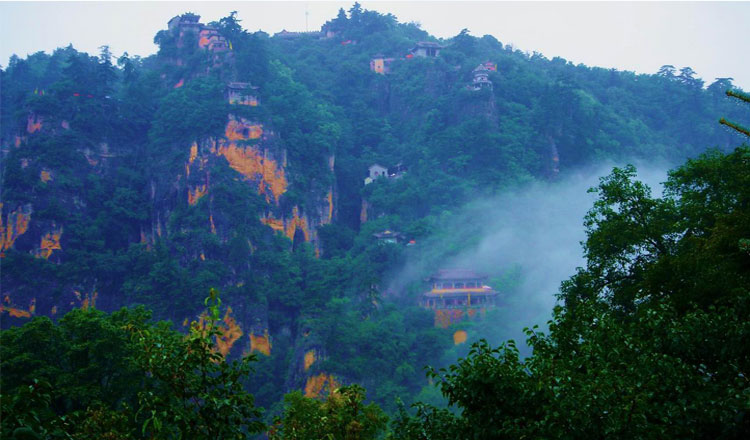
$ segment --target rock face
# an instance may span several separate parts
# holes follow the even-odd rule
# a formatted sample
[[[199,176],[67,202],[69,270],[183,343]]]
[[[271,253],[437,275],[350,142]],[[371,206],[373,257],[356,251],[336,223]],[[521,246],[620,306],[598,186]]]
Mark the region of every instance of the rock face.
[[[305,203],[309,208],[305,209],[296,204],[282,206],[282,198],[289,188],[287,151],[278,146],[276,133],[263,127],[262,123],[229,114],[224,137],[207,139],[200,142],[195,142],[190,146],[185,167],[185,179],[187,183],[187,200],[189,205],[194,206],[205,196],[210,194],[210,168],[216,161],[225,160],[228,165],[249,188],[265,199],[266,206],[259,220],[274,231],[283,234],[293,242],[299,240],[312,243],[315,249],[319,250],[317,227],[332,222],[335,213],[333,184],[324,195],[311,196]],[[328,158],[329,170],[333,173],[334,157]],[[216,226],[214,221],[210,219],[212,232],[216,234]]]
[[[295,173],[305,169],[305,163],[291,166],[281,133],[276,132],[259,99],[262,91],[248,85],[240,98],[230,93],[219,117],[225,120],[223,132],[158,148],[167,159],[146,164],[145,181],[130,194],[130,188],[113,188],[103,206],[93,206],[81,192],[94,189],[70,186],[70,175],[87,184],[108,180],[132,166],[132,157],[149,153],[126,151],[140,148],[124,141],[110,142],[106,136],[96,141],[81,141],[86,130],[68,115],[27,113],[19,124],[21,133],[4,134],[2,159],[32,179],[14,193],[25,195],[0,202],[0,257],[8,273],[4,274],[0,302],[3,326],[20,324],[36,315],[61,316],[71,309],[94,307],[107,311],[147,301],[136,293],[144,287],[135,282],[124,286],[121,281],[101,279],[89,273],[61,279],[41,271],[36,281],[28,282],[29,271],[18,269],[32,264],[60,268],[87,247],[111,248],[112,265],[132,264],[127,249],[142,249],[146,273],[160,270],[147,255],[166,252],[175,265],[166,269],[165,276],[205,265],[207,273],[219,274],[210,282],[222,291],[223,306],[218,350],[222,355],[234,357],[254,353],[263,358],[274,355],[275,328],[269,321],[269,298],[254,294],[255,286],[228,258],[229,249],[247,248],[248,257],[272,247],[279,237],[287,253],[307,242],[319,254],[318,227],[332,222],[336,216],[334,167],[335,157],[329,152],[316,159],[330,175],[321,177],[330,183],[326,189],[294,188]],[[168,67],[161,76],[163,93],[180,93],[214,70],[225,84],[246,84],[234,82],[232,46],[216,31],[192,20],[171,22],[171,36],[176,38],[177,55],[160,55],[157,61]],[[301,372],[289,385],[315,394],[336,385],[335,379],[312,367],[325,353],[302,344],[310,354],[301,356],[290,368]],[[189,292],[190,286],[177,286],[174,309],[155,312],[157,318],[169,318],[183,329],[205,325],[205,315],[194,304],[185,308],[179,296],[184,293],[200,296],[200,292]],[[85,236],[85,224],[111,212],[121,212],[138,227],[106,232],[107,236]],[[208,71],[181,72],[177,80],[170,77],[175,67],[186,68],[193,39],[196,47],[210,55]],[[59,160],[51,154],[38,154],[48,143],[66,145],[66,157]],[[73,98],[95,106],[99,97],[82,97],[77,92]],[[247,260],[245,272],[259,272]],[[264,116],[250,117],[248,109]],[[109,238],[116,235],[116,246]],[[130,199],[132,206],[121,205]],[[246,224],[238,223],[238,215]]]

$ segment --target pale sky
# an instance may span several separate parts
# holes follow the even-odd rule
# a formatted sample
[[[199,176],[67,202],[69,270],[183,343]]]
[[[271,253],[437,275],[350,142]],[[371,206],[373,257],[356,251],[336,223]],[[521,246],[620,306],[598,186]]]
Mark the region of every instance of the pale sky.
[[[653,74],[662,65],[691,66],[708,85],[717,77],[734,77],[736,85],[750,91],[750,6],[750,2],[491,2],[425,1],[400,2],[386,1],[360,1],[363,8],[393,14],[402,22],[419,22],[424,30],[438,37],[450,38],[466,27],[475,36],[491,34],[504,44],[510,44],[524,51],[537,51],[549,58],[559,56],[575,63]],[[281,30],[305,30],[307,10],[307,28],[315,31],[327,20],[334,17],[341,6],[347,11],[354,2],[188,2],[0,2],[0,65],[7,66],[8,58],[14,53],[22,57],[40,50],[48,52],[71,43],[79,50],[97,54],[99,45],[108,45],[116,56],[127,50],[128,54],[146,56],[156,52],[153,37],[175,15],[188,11],[198,13],[204,22],[216,20],[236,10],[244,28],[254,31],[259,29],[272,34]]]

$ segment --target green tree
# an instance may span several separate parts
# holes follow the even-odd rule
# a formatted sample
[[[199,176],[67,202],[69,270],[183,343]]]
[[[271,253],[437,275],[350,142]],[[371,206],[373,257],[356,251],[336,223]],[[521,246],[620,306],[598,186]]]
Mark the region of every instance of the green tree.
[[[250,355],[238,361],[228,361],[216,350],[215,339],[221,333],[216,324],[220,321],[221,301],[216,290],[212,288],[206,300],[208,310],[204,325],[194,321],[186,338],[170,329],[169,325],[162,323],[149,329],[131,325],[125,329],[132,334],[135,351],[133,358],[134,363],[154,380],[153,387],[138,392],[138,410],[135,417],[143,434],[163,438],[228,439],[243,438],[248,434],[261,432],[265,426],[260,420],[261,411],[254,406],[254,397],[243,389],[242,379],[249,374],[254,355]]]
[[[386,428],[388,418],[375,403],[364,405],[365,389],[357,385],[352,385],[333,390],[324,401],[304,397],[301,392],[297,391],[287,394],[284,398],[284,414],[276,418],[269,435],[270,440],[315,440],[319,439],[340,440],[366,440],[379,438]]]
[[[747,128],[739,124],[729,121],[722,117],[719,122],[724,125],[725,125],[746,136],[750,137],[750,129]],[[750,103],[750,95],[737,91],[731,90],[727,90],[726,95],[740,100],[746,103]]]
[[[217,291],[212,290],[206,301],[208,311],[204,324],[193,323],[187,336],[174,331],[168,322],[148,323],[149,314],[144,309],[122,310],[109,315],[93,309],[69,312],[55,325],[47,318],[37,318],[22,327],[0,332],[2,368],[2,438],[55,438],[100,439],[148,438],[235,439],[261,432],[266,426],[260,421],[261,411],[254,406],[254,397],[243,389],[242,382],[249,373],[252,356],[230,362],[216,351],[220,301]]]

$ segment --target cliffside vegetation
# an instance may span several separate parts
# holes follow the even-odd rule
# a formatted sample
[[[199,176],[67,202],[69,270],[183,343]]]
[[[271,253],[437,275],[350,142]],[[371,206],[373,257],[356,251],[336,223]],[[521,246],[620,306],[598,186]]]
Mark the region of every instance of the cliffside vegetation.
[[[1,74],[2,171],[0,237],[3,329],[2,344],[3,437],[14,438],[235,438],[268,429],[272,438],[314,438],[333,430],[336,438],[368,438],[385,434],[385,414],[391,415],[394,438],[496,438],[576,436],[737,436],[747,429],[747,354],[744,347],[748,276],[748,149],[739,148],[742,134],[716,123],[720,115],[742,124],[748,113],[725,96],[732,80],[718,79],[707,87],[691,69],[666,66],[652,76],[579,65],[515,50],[491,36],[473,37],[468,31],[439,42],[416,25],[355,6],[324,25],[322,34],[271,35],[244,30],[235,14],[204,26],[188,13],[157,34],[158,55],[114,59],[106,46],[96,57],[68,47],[12,60]],[[676,165],[693,158],[671,173],[664,198],[654,197],[627,166],[602,179],[595,206],[587,217],[586,266],[565,282],[547,334],[529,330],[530,358],[523,360],[515,346],[454,342],[456,327],[436,328],[434,313],[418,306],[422,280],[444,260],[477,243],[480,232],[474,225],[451,229],[466,204],[540,181],[552,182],[601,161],[652,160]],[[519,273],[500,267],[489,278],[505,297],[513,296]],[[430,263],[392,287],[395,275],[413,259]],[[414,56],[420,40],[441,44],[437,57]],[[474,68],[487,65],[491,87],[473,87]],[[405,243],[384,243],[373,235],[386,230],[401,232]],[[388,175],[365,183],[369,165],[388,167]],[[371,60],[390,59],[384,75],[370,69]],[[523,327],[527,323],[503,316],[505,326]],[[415,412],[406,409],[416,401],[426,402]],[[438,368],[425,378],[424,365]]]

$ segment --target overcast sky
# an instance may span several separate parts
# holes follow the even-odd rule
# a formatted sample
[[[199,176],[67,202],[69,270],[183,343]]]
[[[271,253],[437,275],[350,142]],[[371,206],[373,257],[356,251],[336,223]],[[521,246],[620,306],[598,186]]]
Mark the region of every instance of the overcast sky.
[[[736,84],[750,91],[750,2],[491,2],[361,1],[363,8],[392,13],[402,22],[418,21],[427,32],[448,39],[467,27],[475,37],[490,34],[505,44],[511,44],[520,50],[540,52],[549,58],[559,56],[575,63],[653,74],[661,65],[690,66],[709,84],[717,77],[733,77]],[[54,48],[72,43],[76,49],[96,54],[100,45],[108,45],[117,56],[126,50],[129,54],[145,56],[155,53],[154,36],[172,16],[188,11],[198,13],[204,22],[216,20],[236,10],[243,26],[252,31],[259,29],[272,34],[281,30],[305,30],[307,13],[307,28],[315,31],[327,20],[334,17],[340,7],[348,10],[354,2],[176,2],[0,2],[0,65],[7,66],[8,58],[14,53],[22,57],[40,50],[51,52]]]

